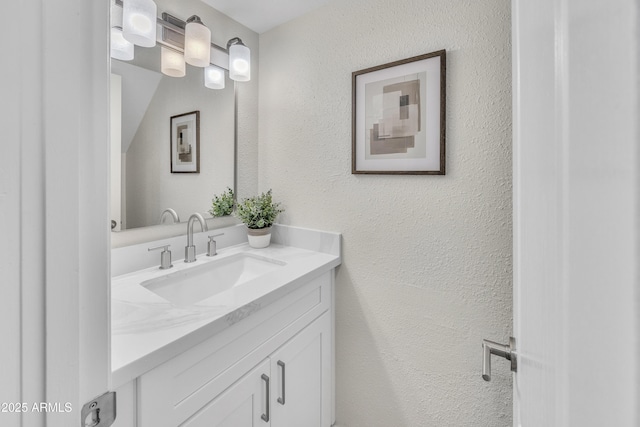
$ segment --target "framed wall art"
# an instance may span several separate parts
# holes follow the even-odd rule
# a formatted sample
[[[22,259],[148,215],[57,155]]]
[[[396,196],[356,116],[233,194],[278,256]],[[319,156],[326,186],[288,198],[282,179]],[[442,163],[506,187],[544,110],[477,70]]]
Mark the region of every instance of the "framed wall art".
[[[445,104],[446,50],[434,52],[354,72],[352,76],[352,174],[412,174],[445,175]]]
[[[170,117],[171,141],[171,173],[200,173],[200,139],[199,110],[187,113]]]

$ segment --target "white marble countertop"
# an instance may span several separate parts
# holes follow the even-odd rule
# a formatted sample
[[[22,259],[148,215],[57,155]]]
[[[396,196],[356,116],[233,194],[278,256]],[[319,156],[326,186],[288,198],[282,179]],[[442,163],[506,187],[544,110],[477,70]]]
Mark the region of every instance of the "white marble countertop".
[[[219,250],[216,257],[198,256],[195,263],[185,264],[182,260],[174,261],[172,271],[189,268],[225,258],[240,253],[248,253],[281,261],[287,264],[279,268],[188,307],[178,307],[140,285],[141,280],[168,273],[153,267],[112,278],[112,360],[112,387],[116,388],[137,377],[216,334],[259,309],[273,302],[340,264],[340,255],[313,251],[297,247],[274,244],[264,249],[252,249],[246,243]]]

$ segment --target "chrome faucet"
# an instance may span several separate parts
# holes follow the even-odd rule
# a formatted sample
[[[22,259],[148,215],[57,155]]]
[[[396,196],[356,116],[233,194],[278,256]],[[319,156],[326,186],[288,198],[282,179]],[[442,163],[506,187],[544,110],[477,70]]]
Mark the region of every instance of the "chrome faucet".
[[[180,221],[179,217],[177,213],[174,209],[170,208],[168,208],[163,211],[161,215],[158,223],[162,225],[166,213],[169,213],[173,220],[173,223],[179,223]]]
[[[206,222],[201,214],[197,213],[193,213],[190,217],[188,221],[187,228],[187,245],[185,248],[185,258],[184,262],[188,263],[196,261],[196,248],[193,242],[193,225],[196,219],[200,222],[202,232],[203,231],[208,231],[208,228]]]

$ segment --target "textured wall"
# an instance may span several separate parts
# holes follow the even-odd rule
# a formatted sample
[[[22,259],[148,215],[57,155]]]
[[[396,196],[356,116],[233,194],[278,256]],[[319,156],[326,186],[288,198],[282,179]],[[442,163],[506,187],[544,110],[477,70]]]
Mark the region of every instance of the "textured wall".
[[[261,191],[271,188],[288,209],[280,223],[343,232],[344,262],[337,274],[337,422],[341,427],[408,426],[511,426],[511,379],[506,363],[494,363],[494,380],[487,384],[480,378],[482,338],[506,341],[511,332],[511,234],[511,75],[510,2],[506,0],[465,1],[459,0],[337,0],[316,11],[270,31],[260,36],[259,181]],[[364,176],[351,174],[351,72],[443,48],[447,50],[447,176]]]

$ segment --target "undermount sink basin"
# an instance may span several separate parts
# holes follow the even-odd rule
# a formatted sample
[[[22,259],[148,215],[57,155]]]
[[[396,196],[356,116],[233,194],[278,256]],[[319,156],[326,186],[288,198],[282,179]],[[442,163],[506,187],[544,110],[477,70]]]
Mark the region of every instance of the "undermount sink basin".
[[[179,306],[189,306],[232,288],[283,266],[284,262],[251,254],[241,253],[217,260],[176,271],[163,276],[142,282],[141,285],[150,291],[172,303]]]

